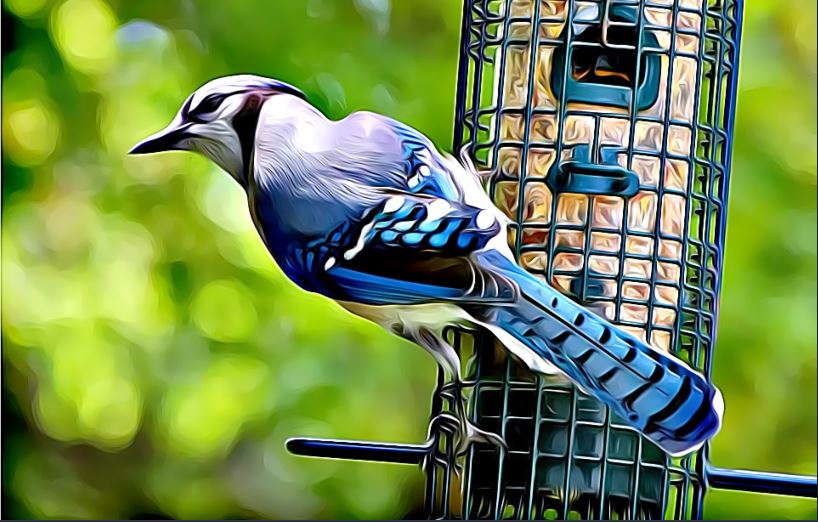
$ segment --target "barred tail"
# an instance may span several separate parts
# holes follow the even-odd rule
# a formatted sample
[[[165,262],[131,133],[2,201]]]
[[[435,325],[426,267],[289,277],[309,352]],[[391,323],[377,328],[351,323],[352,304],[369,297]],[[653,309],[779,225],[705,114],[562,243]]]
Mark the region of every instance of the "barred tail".
[[[723,404],[720,392],[699,373],[678,359],[655,349],[586,310],[496,252],[486,251],[477,255],[480,264],[495,273],[514,281],[521,291],[515,304],[490,306],[470,311],[478,321],[495,331],[502,342],[510,337],[561,371],[585,391],[607,405],[627,423],[635,427],[670,455],[679,456],[696,450],[720,429]]]

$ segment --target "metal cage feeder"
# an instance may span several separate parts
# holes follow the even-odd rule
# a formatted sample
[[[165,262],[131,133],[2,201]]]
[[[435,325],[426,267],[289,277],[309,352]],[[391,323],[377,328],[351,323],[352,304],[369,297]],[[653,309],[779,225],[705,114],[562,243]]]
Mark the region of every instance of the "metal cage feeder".
[[[491,172],[490,195],[514,221],[509,240],[521,264],[578,302],[659,349],[668,350],[710,376],[718,313],[742,12],[742,0],[464,0],[454,143],[479,169]],[[816,497],[816,478],[716,468],[709,464],[709,447],[680,459],[672,459],[564,379],[534,375],[477,333],[453,329],[449,335],[465,361],[470,413],[476,425],[503,435],[509,450],[479,445],[470,448],[462,475],[455,474],[451,433],[436,432],[432,447],[298,438],[287,442],[291,452],[302,455],[413,464],[426,460],[426,507],[429,518],[548,519],[701,519],[706,490],[712,488]],[[451,396],[440,379],[432,403],[432,415],[452,409]]]

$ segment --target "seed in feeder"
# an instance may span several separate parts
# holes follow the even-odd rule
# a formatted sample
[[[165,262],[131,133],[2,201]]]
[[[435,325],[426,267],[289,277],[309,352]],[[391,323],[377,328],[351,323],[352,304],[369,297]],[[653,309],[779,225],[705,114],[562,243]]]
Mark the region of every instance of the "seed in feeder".
[[[509,3],[509,10],[511,17],[518,18],[516,17],[531,16],[533,7],[532,0],[511,0]]]
[[[653,325],[656,326],[672,327],[675,321],[676,313],[674,309],[658,306],[653,307]]]
[[[700,40],[698,36],[687,34],[680,34],[682,33],[676,35],[676,52],[693,53],[698,53],[699,44]]]
[[[637,175],[641,184],[650,187],[657,187],[660,168],[659,167],[660,162],[659,158],[653,156],[635,155],[633,158],[632,169]]]
[[[531,34],[531,25],[530,21],[516,21],[511,23],[509,29],[510,41],[526,41],[530,40]]]
[[[625,276],[644,280],[648,280],[650,278],[653,266],[649,260],[626,258],[624,262],[624,272]]]
[[[677,21],[676,25],[678,29],[683,30],[700,32],[701,26],[701,16],[696,13],[688,11],[680,11],[677,16]]]
[[[656,194],[647,192],[640,192],[629,201],[628,224],[628,230],[635,232],[651,232],[655,229],[656,221],[656,212],[658,196]]]
[[[530,139],[531,143],[553,145],[556,141],[556,115],[533,115],[531,118],[531,132]]]
[[[663,134],[663,125],[657,122],[640,120],[636,122],[635,126],[634,141],[634,147],[640,151],[655,152],[661,151],[661,145]]]
[[[539,227],[524,227],[523,232],[522,245],[533,245],[543,247],[547,245],[549,234],[549,230]]]
[[[535,271],[545,271],[547,268],[547,255],[539,252],[523,252],[520,256],[520,260],[524,268]]]
[[[528,67],[528,47],[509,46],[507,51],[506,60],[507,67],[504,82],[504,90],[503,105],[508,108],[519,109],[524,109],[527,101]]]
[[[557,229],[555,232],[555,248],[569,248],[580,249],[584,246],[585,234],[583,230],[567,230]]]
[[[547,46],[541,46],[538,51],[535,72],[535,83],[533,95],[533,107],[537,109],[556,109],[557,105],[555,96],[551,91],[550,80],[552,72],[552,60],[554,48]],[[545,27],[546,33],[548,24],[542,24],[541,27]]]
[[[677,125],[670,125],[668,131],[668,136],[667,151],[671,153],[686,156],[690,154],[691,146],[691,132],[689,128]]]
[[[668,159],[666,164],[664,186],[665,188],[686,191],[689,168],[689,164],[686,160],[672,159]]]
[[[611,145],[624,147],[627,142],[630,124],[627,119],[617,118],[602,118],[600,126],[600,135],[599,142],[601,146]]]
[[[523,217],[524,222],[549,223],[552,210],[552,196],[550,191],[544,182],[527,182],[525,185],[525,209]]]
[[[502,115],[501,130],[501,137],[502,141],[517,141],[522,142],[524,138],[524,125],[525,121],[523,115],[506,113]]]
[[[520,175],[520,160],[521,150],[515,147],[506,146],[499,149],[497,160],[501,176],[508,178],[519,179]]]
[[[593,206],[592,227],[599,228],[621,230],[624,205],[624,201],[621,197],[607,196],[597,196],[593,198]]]
[[[621,244],[621,235],[612,233],[599,232],[593,231],[591,237],[591,250],[596,251],[608,252],[615,253],[619,252]]]
[[[566,2],[563,0],[541,0],[540,11],[541,16],[545,16],[551,18],[560,17],[564,19],[566,14],[565,10],[566,8]]]
[[[673,79],[671,91],[671,117],[673,120],[691,123],[694,115],[695,83],[696,83],[697,63],[693,58],[677,57],[674,62],[673,75]]]
[[[621,307],[621,319],[630,323],[647,324],[648,312],[647,306],[628,303],[623,303]]]
[[[659,239],[659,257],[663,259],[680,260],[682,255],[682,243],[678,241]]]
[[[514,248],[516,244],[517,236],[517,229],[514,227],[507,227],[507,244],[512,248]]]
[[[576,194],[563,194],[558,197],[557,210],[557,214],[556,218],[557,224],[566,225],[584,225],[587,217],[588,201],[588,196]]]
[[[575,279],[573,276],[561,275],[553,275],[551,282],[552,286],[558,289],[564,293],[571,293],[571,282]]]
[[[661,221],[661,232],[665,235],[680,238],[682,237],[684,228],[685,206],[685,199],[681,196],[665,194],[663,198]]]
[[[519,200],[518,183],[515,181],[501,181],[496,183],[494,193],[494,202],[496,206],[511,218],[516,220],[516,216]]]
[[[680,0],[680,7],[695,9],[699,10],[701,9],[703,0]]]
[[[567,116],[564,125],[563,143],[566,145],[587,144],[592,141],[594,128],[594,119],[590,116],[583,116],[571,114]]]
[[[555,155],[553,150],[530,149],[528,155],[528,168],[527,175],[529,178],[534,177],[538,177],[545,178],[554,161]]]
[[[625,298],[647,302],[650,291],[649,285],[641,282],[625,281],[622,285],[622,294]]]
[[[595,273],[604,275],[615,276],[618,274],[619,262],[618,258],[610,256],[593,255],[589,257],[589,269]]]
[[[657,266],[657,281],[673,283],[678,283],[681,276],[681,268],[679,264],[667,262],[659,262]]]
[[[679,295],[678,289],[671,286],[657,284],[654,291],[655,297],[657,303],[677,306],[679,305],[678,301]]]
[[[643,342],[646,343],[648,342],[646,332],[643,328],[632,326],[627,326],[624,325],[619,328],[629,333]]]
[[[650,255],[653,250],[654,240],[652,237],[634,236],[628,236],[626,246],[626,251],[628,254],[643,255]]]
[[[644,10],[645,20],[651,25],[663,28],[671,28],[672,11],[666,8],[652,7],[645,7]]]
[[[649,44],[642,48],[646,56],[652,55],[658,58],[664,68],[667,68],[667,54],[670,49],[671,39],[671,32],[667,30],[653,30],[652,33],[656,39],[656,44]]]
[[[563,252],[555,255],[554,260],[554,269],[562,271],[578,271],[582,269],[584,263],[583,256],[580,254]]]
[[[671,333],[666,331],[654,330],[651,334],[651,345],[658,349],[666,352],[670,350],[671,342]]]

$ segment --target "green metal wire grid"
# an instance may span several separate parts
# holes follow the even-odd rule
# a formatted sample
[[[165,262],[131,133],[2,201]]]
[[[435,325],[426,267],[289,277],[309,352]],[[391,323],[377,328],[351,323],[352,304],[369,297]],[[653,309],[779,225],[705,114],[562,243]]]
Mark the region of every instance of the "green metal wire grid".
[[[665,346],[710,377],[718,311],[742,6],[740,1],[720,0],[466,0],[464,4],[454,146],[468,154],[479,168],[493,172],[490,194],[516,221],[509,240],[523,265],[619,326],[642,332],[646,340]],[[671,459],[598,403],[562,379],[533,375],[478,333],[452,329],[448,334],[466,362],[466,384],[472,419],[479,427],[503,435],[509,450],[477,445],[468,453],[462,475],[455,474],[451,433],[437,432],[431,447],[301,439],[290,440],[290,451],[305,455],[410,463],[428,459],[426,498],[429,518],[542,519],[700,519],[708,486],[815,497],[815,478],[723,470],[708,465],[709,447],[681,459]],[[432,414],[453,410],[453,392],[441,381],[433,399]],[[654,201],[649,227],[631,226],[646,210],[635,201]],[[594,212],[607,204],[622,217],[600,225]],[[619,144],[604,143],[608,126],[626,129]],[[641,142],[639,129],[653,129],[661,137],[650,147]],[[591,131],[578,141],[570,124],[583,120]],[[574,221],[561,218],[566,200],[575,202]],[[600,249],[596,237],[615,238],[616,248]],[[679,91],[682,67],[688,67],[688,92]],[[675,208],[681,229],[664,226]],[[651,245],[647,252],[636,252],[626,247],[632,242]],[[665,180],[675,173],[684,183],[675,186]],[[632,265],[648,267],[643,274],[628,273]],[[594,269],[595,265],[616,267],[612,272]],[[624,290],[642,288],[642,296]],[[572,235],[582,241],[565,242]],[[677,174],[686,165],[686,177]]]

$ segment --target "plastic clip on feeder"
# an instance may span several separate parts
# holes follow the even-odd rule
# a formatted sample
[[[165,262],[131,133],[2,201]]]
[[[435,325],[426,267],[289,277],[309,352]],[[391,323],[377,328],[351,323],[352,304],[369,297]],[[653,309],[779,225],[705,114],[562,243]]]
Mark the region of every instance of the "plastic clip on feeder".
[[[509,240],[522,265],[593,311],[661,350],[669,350],[710,376],[720,287],[742,10],[741,0],[607,0],[585,1],[527,0],[466,0],[463,13],[454,144],[481,168],[494,173],[489,189],[496,204],[514,220]],[[816,478],[715,468],[709,462],[709,447],[681,459],[671,459],[600,405],[560,378],[533,375],[486,340],[468,331],[449,332],[468,364],[471,419],[479,426],[503,435],[509,450],[477,445],[470,449],[462,476],[457,477],[450,433],[437,432],[430,446],[292,438],[287,449],[299,455],[410,464],[425,461],[427,510],[430,518],[645,518],[700,519],[707,488],[816,497]],[[432,403],[432,415],[452,408],[449,391],[439,386]]]

